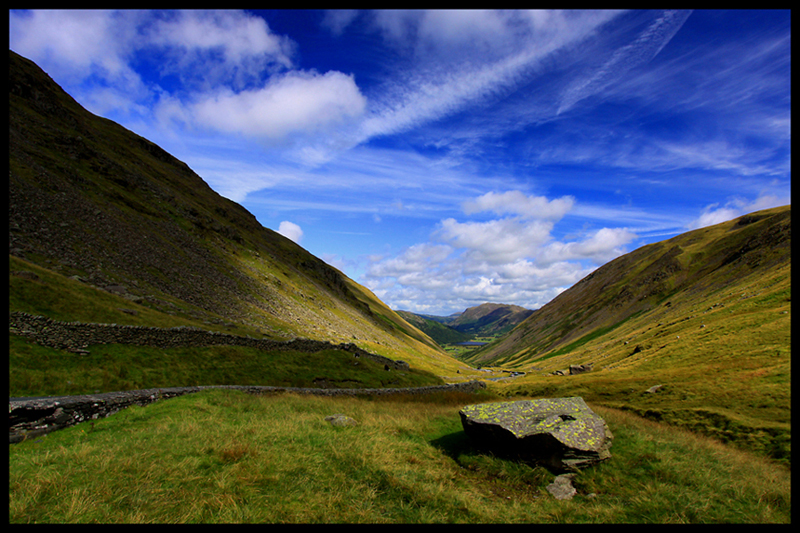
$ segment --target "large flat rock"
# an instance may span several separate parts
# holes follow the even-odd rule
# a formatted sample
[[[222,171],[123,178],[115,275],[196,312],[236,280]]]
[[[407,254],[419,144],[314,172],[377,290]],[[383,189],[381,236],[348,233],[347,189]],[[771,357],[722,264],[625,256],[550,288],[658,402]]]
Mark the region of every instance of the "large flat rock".
[[[603,418],[592,411],[580,397],[528,400],[468,405],[460,410],[460,415],[465,432],[481,446],[501,455],[510,455],[546,466],[556,471],[574,471],[597,463],[611,457],[610,450],[613,436]]]

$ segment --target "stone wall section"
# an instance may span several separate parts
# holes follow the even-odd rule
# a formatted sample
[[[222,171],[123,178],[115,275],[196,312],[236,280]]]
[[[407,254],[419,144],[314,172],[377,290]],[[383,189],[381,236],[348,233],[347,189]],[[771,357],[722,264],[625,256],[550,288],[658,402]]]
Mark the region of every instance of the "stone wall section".
[[[232,389],[254,394],[294,393],[333,396],[382,395],[410,394],[415,395],[429,394],[437,392],[458,391],[472,393],[486,388],[486,384],[478,380],[456,384],[419,387],[368,389],[329,389],[259,386],[237,386],[233,385],[181,387],[137,390],[86,395],[39,398],[22,398],[9,401],[10,443],[16,443],[43,435],[81,422],[94,420],[108,416],[132,405],[144,406],[156,401],[210,389]]]
[[[358,357],[367,357],[396,370],[410,370],[406,361],[396,361],[386,357],[365,351],[353,343],[334,344],[329,342],[306,339],[295,339],[288,341],[279,341],[227,334],[186,326],[167,328],[111,324],[71,322],[57,321],[47,317],[21,312],[10,313],[9,332],[27,337],[41,345],[79,353],[94,344],[125,344],[151,346],[163,348],[194,346],[231,345],[251,347],[266,351],[291,350],[306,352],[315,352],[330,349],[338,349],[347,351]]]
[[[246,337],[182,326],[172,328],[58,321],[47,317],[21,312],[10,313],[9,332],[24,336],[44,346],[71,351],[80,354],[92,345],[113,343],[152,346],[162,348],[189,346],[234,345],[251,347],[266,351],[287,350],[314,352],[329,349],[340,349],[351,353],[356,357],[367,357],[385,365],[385,369],[409,370],[409,364],[365,351],[353,343],[336,345],[328,342],[305,339],[282,341]],[[213,388],[235,389],[254,394],[264,394],[285,392],[331,396],[354,395],[427,394],[434,392],[451,391],[473,392],[487,386],[482,381],[472,381],[451,385],[403,388],[363,389],[332,389],[237,385],[159,388],[86,395],[39,398],[16,398],[9,401],[10,443],[18,442],[85,421],[106,417],[132,405],[146,405],[155,401]]]

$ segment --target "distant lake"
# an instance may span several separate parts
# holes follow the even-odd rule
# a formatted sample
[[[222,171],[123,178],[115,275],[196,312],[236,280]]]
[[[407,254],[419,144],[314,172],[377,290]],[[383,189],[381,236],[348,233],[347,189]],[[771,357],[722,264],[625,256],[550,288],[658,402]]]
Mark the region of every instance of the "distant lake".
[[[466,342],[458,343],[455,345],[460,346],[480,346],[488,344],[487,342],[473,341],[470,341]]]

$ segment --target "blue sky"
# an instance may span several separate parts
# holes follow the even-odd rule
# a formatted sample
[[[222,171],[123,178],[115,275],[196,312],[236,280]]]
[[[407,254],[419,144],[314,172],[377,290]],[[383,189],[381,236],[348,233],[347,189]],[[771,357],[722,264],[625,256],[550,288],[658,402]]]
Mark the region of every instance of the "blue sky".
[[[603,264],[640,246],[753,211],[790,203],[791,171],[790,148],[790,11],[152,11],[9,11],[9,48],[34,61],[88,110],[113,120],[156,143],[186,163],[219,193],[245,206],[264,226],[280,232],[370,289],[393,308],[444,316],[487,301],[538,308]]]

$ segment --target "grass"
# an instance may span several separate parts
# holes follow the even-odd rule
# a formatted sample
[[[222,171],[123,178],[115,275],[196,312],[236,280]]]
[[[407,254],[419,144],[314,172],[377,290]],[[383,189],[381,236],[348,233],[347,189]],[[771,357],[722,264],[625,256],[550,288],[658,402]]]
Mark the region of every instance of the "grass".
[[[195,326],[210,330],[222,331],[233,334],[261,336],[255,329],[240,325],[230,328],[226,328],[192,319],[185,315],[172,315],[99,289],[14,256],[9,255],[9,312],[20,311],[49,317],[56,320],[150,326],[167,328],[183,325]],[[20,271],[28,271],[36,275],[38,279],[34,280],[16,275]],[[135,311],[135,315],[122,310]],[[170,299],[162,294],[159,298]]]
[[[355,359],[349,352],[331,349],[313,353],[290,351],[263,351],[253,348],[238,346],[183,347],[162,349],[153,347],[112,344],[90,346],[86,356],[33,344],[18,335],[10,335],[9,368],[9,392],[11,397],[80,394],[149,388],[206,385],[262,385],[296,387],[366,388],[423,386],[444,384],[441,379],[430,373],[414,369],[407,371],[384,371],[384,365],[366,358]]]
[[[579,494],[571,501],[556,501],[545,491],[554,476],[545,469],[498,458],[475,449],[461,428],[458,409],[467,403],[492,400],[491,396],[439,395],[435,397],[381,398],[324,398],[283,395],[257,397],[235,391],[211,390],[142,407],[132,407],[90,425],[82,424],[9,448],[9,520],[14,523],[245,523],[787,523],[791,521],[790,472],[756,456],[616,410],[596,407],[616,435],[611,460],[581,472],[574,482]],[[357,427],[336,428],[324,421],[324,417],[341,411],[359,422]]]
[[[578,395],[598,404],[629,411],[654,420],[685,428],[763,455],[790,466],[791,460],[791,299],[790,267],[786,267],[746,276],[718,289],[675,294],[648,313],[632,317],[616,326],[613,331],[587,340],[569,350],[556,349],[533,359],[527,354],[504,363],[505,369],[528,371],[526,376],[497,384],[495,389],[502,395],[567,396]],[[553,371],[584,363],[594,363],[593,372],[572,376],[553,376]],[[656,394],[644,392],[655,385],[663,385]]]

